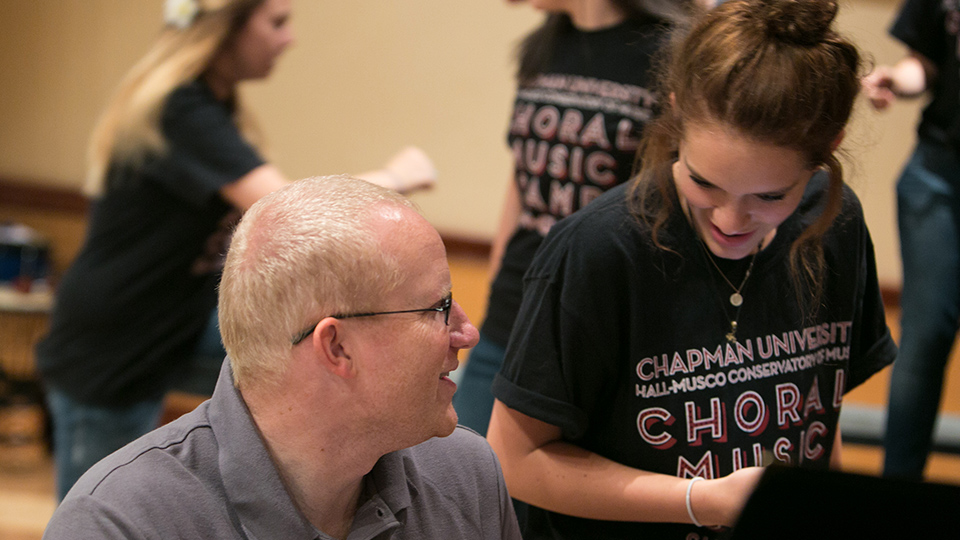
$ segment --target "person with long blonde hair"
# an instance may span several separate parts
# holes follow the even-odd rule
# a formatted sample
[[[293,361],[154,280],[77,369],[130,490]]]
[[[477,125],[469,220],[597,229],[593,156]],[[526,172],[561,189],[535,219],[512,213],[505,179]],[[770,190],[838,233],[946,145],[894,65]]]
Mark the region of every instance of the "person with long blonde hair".
[[[172,385],[192,383],[188,388],[209,393],[216,378],[216,367],[199,379],[191,375],[199,357],[218,366],[223,357],[215,316],[216,288],[227,238],[240,213],[264,195],[289,183],[282,173],[264,158],[262,138],[238,91],[240,82],[268,77],[281,54],[293,43],[290,0],[167,0],[164,27],[153,47],[126,75],[92,133],[85,191],[94,197],[86,243],[60,283],[48,335],[37,347],[37,363],[47,389],[53,424],[58,493],[61,498],[79,476],[96,461],[156,426],[164,394]],[[435,173],[429,160],[419,149],[409,148],[393,157],[385,168],[359,176],[401,192],[431,185]]]
[[[638,176],[553,227],[525,276],[523,298],[502,368],[494,382],[495,401],[487,437],[500,458],[511,495],[528,503],[525,538],[687,539],[719,537],[715,527],[733,527],[764,469],[770,463],[821,470],[840,467],[840,412],[844,394],[893,361],[897,351],[885,321],[871,240],[857,196],[847,187],[837,154],[858,93],[861,61],[857,47],[833,28],[839,5],[835,0],[730,0],[707,12],[672,46],[660,80],[665,110],[644,132]]]

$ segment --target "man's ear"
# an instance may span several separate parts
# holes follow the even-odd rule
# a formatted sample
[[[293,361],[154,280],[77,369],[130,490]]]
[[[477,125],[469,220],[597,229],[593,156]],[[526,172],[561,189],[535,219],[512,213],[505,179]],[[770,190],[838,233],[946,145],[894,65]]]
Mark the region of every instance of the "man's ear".
[[[331,317],[327,317],[319,322],[312,335],[312,344],[318,360],[323,368],[336,375],[345,378],[353,378],[356,373],[356,367],[352,355],[352,343],[348,341],[346,330],[340,320]]]

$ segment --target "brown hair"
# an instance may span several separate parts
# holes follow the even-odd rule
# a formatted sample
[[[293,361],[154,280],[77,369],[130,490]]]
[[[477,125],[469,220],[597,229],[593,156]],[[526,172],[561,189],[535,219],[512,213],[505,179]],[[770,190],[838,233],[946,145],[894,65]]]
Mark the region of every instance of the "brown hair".
[[[675,41],[660,78],[661,96],[671,96],[663,114],[647,128],[637,156],[643,166],[630,189],[630,208],[635,217],[651,226],[654,244],[666,250],[657,235],[674,210],[672,169],[685,125],[714,122],[730,127],[748,139],[796,150],[802,154],[811,168],[824,167],[830,174],[823,212],[794,241],[790,250],[790,264],[797,295],[808,297],[814,310],[819,303],[824,262],[821,239],[840,212],[843,202],[843,170],[834,150],[851,113],[859,87],[861,62],[857,47],[831,29],[838,7],[835,0],[729,0],[701,17],[684,38]],[[804,295],[804,282],[809,288]]]

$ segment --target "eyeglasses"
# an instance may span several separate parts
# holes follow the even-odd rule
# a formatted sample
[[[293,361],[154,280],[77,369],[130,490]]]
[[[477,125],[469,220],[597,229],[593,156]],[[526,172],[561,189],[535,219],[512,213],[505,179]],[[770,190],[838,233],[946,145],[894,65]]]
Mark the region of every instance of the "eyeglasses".
[[[338,314],[329,316],[336,319],[367,317],[383,315],[424,312],[438,312],[444,314],[444,322],[448,327],[450,313],[452,306],[452,293],[449,293],[441,300],[439,305],[435,307],[416,309],[378,312],[368,312],[352,314]],[[296,334],[291,340],[292,345],[295,346],[305,340],[315,329],[319,321],[318,322]]]

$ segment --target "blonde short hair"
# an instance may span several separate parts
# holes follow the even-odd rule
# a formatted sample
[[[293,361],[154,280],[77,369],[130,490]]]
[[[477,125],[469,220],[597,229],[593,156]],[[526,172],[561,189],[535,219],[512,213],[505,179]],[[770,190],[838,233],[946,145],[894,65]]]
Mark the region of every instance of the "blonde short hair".
[[[411,202],[399,194],[361,180],[345,176],[302,179],[265,197],[248,210],[235,231],[227,256],[219,291],[219,320],[223,342],[231,360],[237,385],[254,380],[276,380],[283,372],[292,350],[291,337],[324,316],[336,313],[372,310],[376,300],[394,289],[402,280],[402,273],[396,261],[384,252],[377,235],[369,226],[371,212],[384,204],[416,210]]]

